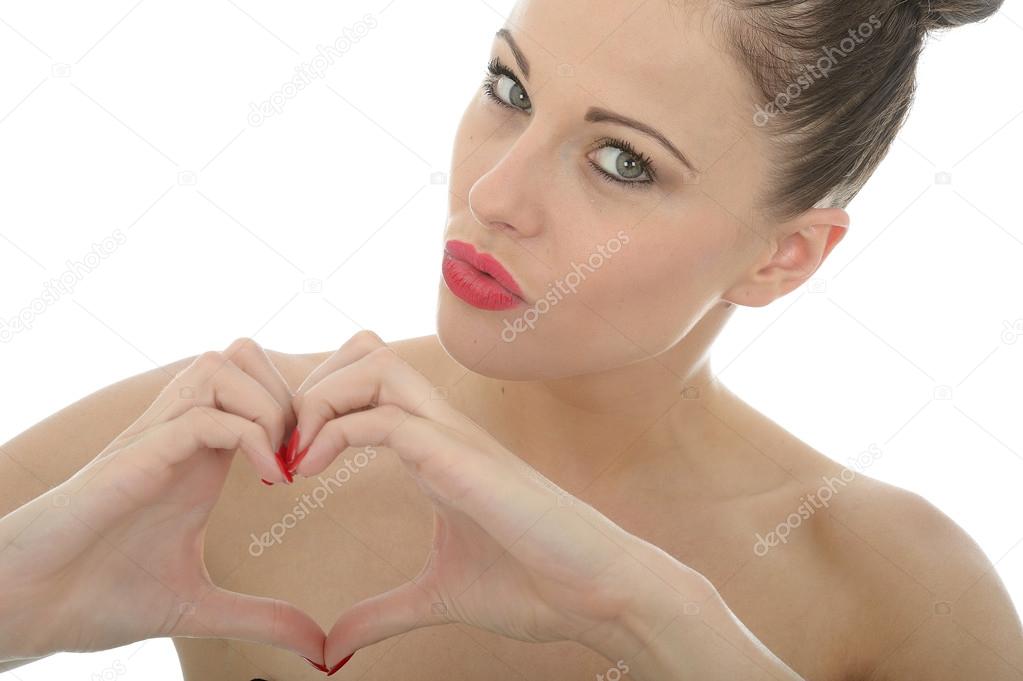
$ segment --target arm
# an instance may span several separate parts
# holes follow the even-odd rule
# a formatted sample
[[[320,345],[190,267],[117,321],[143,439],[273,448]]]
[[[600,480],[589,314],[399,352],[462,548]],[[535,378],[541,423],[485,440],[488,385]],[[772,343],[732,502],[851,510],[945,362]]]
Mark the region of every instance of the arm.
[[[35,657],[37,658],[14,660],[0,661],[0,672],[5,672],[45,658],[41,657]]]
[[[135,420],[174,376],[194,361],[193,356],[122,380],[104,387],[78,400],[35,424],[0,446],[0,518],[64,481],[88,463],[97,453]]]
[[[0,446],[0,519],[54,488],[80,470],[119,433],[136,420],[174,376],[194,361],[193,356],[124,379],[104,387],[72,403],[30,427]],[[28,659],[0,659],[0,672],[9,671],[47,656]],[[0,543],[0,553],[7,547]]]
[[[616,627],[599,639],[582,638],[578,641],[614,661],[636,681],[666,681],[670,679],[779,679],[787,681],[802,681],[802,677],[786,665],[755,637],[731,611],[711,583],[657,547],[637,538],[625,552],[636,560],[634,575],[622,584],[634,596],[625,602]]]

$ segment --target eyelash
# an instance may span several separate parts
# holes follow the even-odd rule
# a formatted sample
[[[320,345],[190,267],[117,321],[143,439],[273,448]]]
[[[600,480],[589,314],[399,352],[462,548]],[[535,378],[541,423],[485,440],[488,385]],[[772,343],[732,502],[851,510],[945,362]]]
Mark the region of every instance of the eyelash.
[[[635,150],[633,146],[624,140],[617,138],[610,137],[600,140],[601,144],[592,151],[608,147],[617,148],[637,158],[650,179],[639,181],[628,181],[618,179],[588,159],[587,160],[602,180],[620,186],[624,186],[630,189],[640,189],[652,184],[656,181],[657,177],[653,162],[649,157]],[[524,91],[522,85],[512,71],[499,60],[496,56],[489,63],[487,67],[489,74],[483,81],[481,87],[486,96],[505,108],[520,112],[524,110],[508,104],[496,94],[494,87],[498,78],[503,75],[513,80]]]

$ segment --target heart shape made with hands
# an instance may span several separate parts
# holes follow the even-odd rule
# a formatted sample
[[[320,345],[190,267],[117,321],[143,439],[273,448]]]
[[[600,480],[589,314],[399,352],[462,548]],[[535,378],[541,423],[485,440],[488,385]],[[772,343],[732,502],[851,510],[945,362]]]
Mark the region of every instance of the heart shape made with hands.
[[[623,585],[649,580],[651,572],[636,560],[650,545],[623,530],[593,508],[568,494],[502,445],[476,423],[438,395],[434,386],[372,332],[359,332],[309,374],[290,399],[296,426],[276,455],[281,480],[291,482],[297,474],[308,478],[325,470],[349,447],[381,446],[392,449],[434,507],[434,530],[431,550],[418,576],[396,587],[355,604],[339,616],[323,641],[323,663],[305,658],[318,669],[332,675],[361,648],[424,626],[460,622],[528,642],[574,640],[596,650],[619,636],[620,614],[633,597]],[[694,592],[706,584],[699,575],[693,580]]]
[[[392,444],[400,426],[412,438],[422,435],[419,445],[427,444],[425,426],[430,418],[453,427],[458,417],[451,413],[439,414],[434,387],[414,370],[402,373],[401,380],[383,381],[382,375],[395,368],[395,362],[403,363],[378,335],[368,330],[356,334],[331,356],[312,371],[292,394],[290,406],[297,422],[274,455],[280,475],[276,482],[292,483],[296,475],[311,477],[326,469],[349,447]],[[311,665],[330,676],[346,664],[359,648],[418,627],[451,622],[445,604],[413,580],[355,605],[340,616],[324,639],[324,663],[346,652],[335,665],[323,664],[302,655]],[[439,495],[417,479],[420,489],[435,498]],[[422,460],[411,464],[417,472],[427,456],[425,451]],[[427,573],[431,563],[427,561],[418,578]],[[274,481],[261,477],[262,484],[273,486]],[[441,527],[444,521],[438,520],[435,528]],[[464,420],[457,425],[464,429]]]

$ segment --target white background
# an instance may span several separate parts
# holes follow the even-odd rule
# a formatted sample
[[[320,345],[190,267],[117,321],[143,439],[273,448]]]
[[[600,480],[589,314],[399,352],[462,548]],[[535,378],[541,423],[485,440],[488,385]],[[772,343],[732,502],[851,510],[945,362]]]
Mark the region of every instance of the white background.
[[[362,327],[390,340],[433,333],[447,185],[431,183],[431,172],[448,172],[453,135],[461,113],[482,78],[492,38],[513,3],[509,0],[432,3],[392,0],[289,4],[250,0],[101,3],[0,3],[0,319],[10,320],[41,295],[44,285],[119,229],[127,239],[63,297],[32,316],[32,327],[0,343],[4,395],[0,443],[101,386],[248,335],[272,350],[301,353],[333,350]],[[1023,437],[1020,391],[1023,362],[1023,313],[1023,224],[1019,209],[1023,128],[1019,46],[1023,38],[1023,0],[1008,0],[1000,14],[982,24],[931,37],[921,62],[916,107],[888,158],[851,207],[852,230],[809,284],[764,309],[741,309],[716,346],[713,365],[730,388],[812,446],[844,463],[875,444],[882,455],[864,472],[926,496],[964,527],[995,562],[1019,609],[1023,602]],[[172,645],[166,638],[90,655],[60,655],[4,674],[0,679],[181,679]],[[299,67],[368,13],[379,22],[317,80],[259,125],[249,124],[249,105],[277,93]],[[951,399],[934,399],[938,386],[950,386]]]

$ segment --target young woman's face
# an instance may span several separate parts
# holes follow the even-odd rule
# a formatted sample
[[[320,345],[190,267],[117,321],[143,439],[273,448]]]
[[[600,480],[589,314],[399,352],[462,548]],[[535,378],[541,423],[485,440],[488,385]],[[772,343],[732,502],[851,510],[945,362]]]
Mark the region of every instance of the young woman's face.
[[[495,311],[471,305],[441,281],[438,317],[438,337],[451,356],[477,373],[510,380],[542,380],[616,368],[661,352],[678,343],[705,314],[740,290],[767,245],[752,205],[765,175],[765,149],[753,121],[755,97],[744,73],[723,51],[723,37],[709,12],[683,11],[664,0],[521,0],[491,48],[495,76],[481,63],[481,77],[490,76],[493,100],[484,87],[473,94],[459,126],[453,152],[449,214],[444,239],[467,242],[501,262],[519,284],[524,298],[513,308]],[[613,116],[631,120],[653,133],[614,121]],[[464,280],[457,266],[448,262],[446,274]]]

